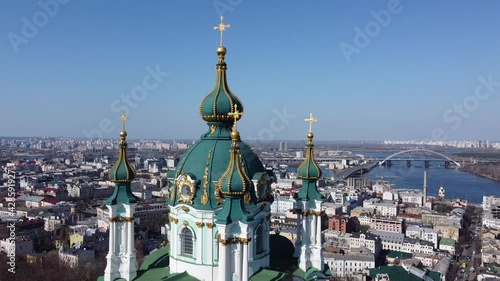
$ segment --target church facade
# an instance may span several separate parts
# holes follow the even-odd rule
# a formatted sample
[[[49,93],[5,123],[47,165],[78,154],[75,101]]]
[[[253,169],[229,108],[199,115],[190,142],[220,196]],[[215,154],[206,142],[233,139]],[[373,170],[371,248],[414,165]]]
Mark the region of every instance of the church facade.
[[[229,89],[226,76],[227,66],[225,59],[228,50],[223,46],[222,34],[229,25],[224,24],[221,16],[221,23],[216,27],[221,33],[220,45],[217,49],[216,80],[214,88],[202,101],[199,109],[201,117],[207,124],[207,130],[196,143],[187,150],[180,160],[175,172],[175,179],[169,183],[167,203],[170,211],[167,233],[169,244],[148,257],[140,269],[136,267],[135,250],[128,240],[133,234],[133,212],[136,201],[127,194],[134,169],[129,167],[125,151],[120,151],[119,161],[111,171],[112,178],[117,184],[115,194],[107,202],[111,217],[110,246],[104,280],[216,280],[220,281],[241,280],[274,280],[325,280],[330,271],[324,265],[321,247],[321,208],[323,197],[316,188],[316,182],[322,175],[313,155],[313,143],[312,122],[317,121],[311,116],[306,121],[310,122],[305,160],[298,170],[298,176],[304,183],[296,198],[295,211],[298,217],[296,245],[270,234],[270,207],[273,200],[271,185],[276,180],[272,170],[266,169],[258,157],[247,144],[241,141],[237,125],[244,113],[243,102]],[[292,248],[288,257],[281,257],[276,253],[284,251],[286,247]],[[277,266],[276,259],[285,260],[288,270],[284,270],[283,263]],[[279,245],[281,240],[285,244],[284,248],[272,251]],[[123,136],[121,147],[126,150],[126,142]]]

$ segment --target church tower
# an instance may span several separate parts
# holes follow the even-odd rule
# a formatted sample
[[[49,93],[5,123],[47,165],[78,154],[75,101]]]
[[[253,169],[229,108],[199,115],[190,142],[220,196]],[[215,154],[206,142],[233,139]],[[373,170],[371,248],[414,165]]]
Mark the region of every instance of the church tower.
[[[109,243],[109,251],[107,257],[107,264],[104,276],[104,281],[113,281],[118,278],[128,281],[133,280],[137,274],[137,265],[134,235],[134,215],[137,202],[136,197],[132,194],[130,185],[135,176],[135,171],[128,161],[127,156],[127,147],[125,125],[125,121],[129,118],[122,113],[122,130],[120,134],[119,155],[116,163],[110,171],[110,178],[115,184],[115,188],[114,192],[106,202],[109,212],[109,219],[110,223],[109,232],[110,236]]]
[[[249,243],[252,239],[254,218],[245,208],[244,197],[248,189],[253,188],[253,184],[249,177],[246,169],[243,165],[242,156],[239,147],[240,138],[236,126],[236,121],[241,115],[235,108],[234,113],[230,113],[235,119],[233,130],[231,134],[232,143],[229,164],[226,170],[218,181],[216,185],[221,192],[225,199],[224,205],[221,211],[216,214],[216,222],[219,233],[218,237],[219,267],[218,280],[223,281],[242,280],[240,281],[249,280]]]
[[[297,235],[295,256],[299,258],[299,268],[305,272],[312,267],[317,269],[323,272],[324,266],[324,262],[322,250],[321,231],[321,209],[324,198],[322,194],[317,190],[316,185],[317,180],[321,178],[321,170],[316,162],[314,158],[314,151],[312,127],[312,123],[317,121],[311,113],[309,118],[304,120],[309,123],[309,132],[307,135],[308,141],[306,147],[306,153],[304,162],[299,167],[297,171],[298,178],[302,179],[302,186],[296,197],[295,208],[297,214]]]
[[[225,61],[227,50],[223,45],[222,34],[230,26],[224,23],[221,16],[221,23],[213,29],[219,30],[221,35],[220,44],[217,50],[218,61],[216,65],[216,82],[214,88],[202,101],[199,109],[201,117],[207,124],[208,129],[195,144],[190,147],[181,158],[175,172],[174,180],[169,183],[169,196],[166,200],[170,210],[168,230],[170,234],[169,272],[173,275],[185,272],[200,280],[246,280],[261,268],[269,266],[269,242],[271,193],[272,175],[266,170],[258,157],[247,144],[241,141],[235,123],[242,117],[244,110],[243,102],[229,89],[227,81],[227,65]]]

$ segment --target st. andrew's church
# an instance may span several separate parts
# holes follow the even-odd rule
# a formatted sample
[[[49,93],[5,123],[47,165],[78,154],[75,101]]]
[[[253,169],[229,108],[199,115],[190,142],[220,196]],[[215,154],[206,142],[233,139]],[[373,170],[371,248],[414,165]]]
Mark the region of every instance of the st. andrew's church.
[[[175,172],[175,179],[169,183],[168,202],[170,213],[168,226],[168,245],[150,254],[139,268],[137,263],[134,242],[134,213],[137,201],[129,188],[136,172],[127,159],[127,147],[125,125],[120,134],[119,153],[118,160],[110,171],[111,180],[116,184],[114,194],[105,202],[109,210],[110,234],[109,250],[105,272],[99,279],[104,281],[125,280],[129,281],[190,280],[238,281],[255,280],[326,280],[331,274],[323,259],[321,244],[321,209],[323,197],[316,188],[316,182],[321,176],[321,171],[314,158],[313,151],[312,114],[306,121],[310,123],[304,160],[296,174],[303,184],[296,196],[294,211],[297,216],[297,238],[295,244],[278,234],[270,235],[270,207],[273,200],[271,185],[275,179],[273,172],[265,168],[256,154],[241,140],[237,125],[244,113],[244,106],[240,99],[229,89],[226,76],[227,66],[225,59],[227,51],[223,45],[222,34],[228,26],[222,22],[216,27],[221,33],[220,45],[217,49],[216,80],[215,87],[202,101],[199,109],[201,117],[208,125],[208,129],[195,144],[190,147],[181,158]],[[124,122],[127,116],[121,116]]]

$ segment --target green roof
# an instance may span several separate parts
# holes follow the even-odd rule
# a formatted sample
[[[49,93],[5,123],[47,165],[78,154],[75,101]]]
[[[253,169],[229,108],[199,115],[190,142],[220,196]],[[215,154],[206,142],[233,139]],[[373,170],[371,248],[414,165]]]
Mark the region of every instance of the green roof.
[[[410,273],[406,271],[403,267],[399,266],[380,266],[375,268],[370,269],[370,274],[369,272],[370,277],[375,278],[377,274],[384,273],[388,274],[391,280],[417,281],[423,280],[417,276]],[[437,281],[441,281],[441,274],[438,272],[428,271],[427,276],[431,278],[432,280]]]
[[[126,132],[123,132],[120,134],[124,134],[120,142],[119,147],[119,155],[117,161],[110,171],[110,180],[118,183],[131,182],[135,177],[135,171],[128,161],[127,154],[127,144],[125,140]]]
[[[439,241],[440,245],[451,246],[455,246],[456,242],[454,239],[448,238],[441,238],[440,243]]]
[[[398,259],[402,260],[406,259],[410,259],[412,258],[412,254],[410,253],[395,251],[389,251],[386,256],[390,258]]]
[[[261,268],[260,270],[251,277],[250,276],[250,281],[274,281],[281,280],[285,277],[285,273],[268,269]]]
[[[297,177],[303,180],[302,186],[298,194],[298,198],[305,201],[310,200],[323,200],[323,195],[317,190],[316,185],[316,181],[320,178],[322,174],[321,170],[316,162],[314,158],[314,154],[313,150],[314,146],[312,142],[313,136],[312,132],[308,132],[308,142],[306,146],[306,154],[304,162],[301,164],[297,170]]]
[[[239,98],[230,91],[227,82],[226,73],[227,65],[224,58],[227,51],[222,45],[218,49],[219,60],[216,66],[217,72],[216,83],[214,89],[202,100],[200,107],[200,114],[203,120],[210,122],[227,122],[232,124],[234,120],[228,113],[233,112],[236,106],[240,112],[243,112],[243,105]]]
[[[214,126],[203,135],[200,140],[190,147],[180,159],[176,172],[176,177],[185,174],[189,174],[191,178],[196,179],[193,201],[191,205],[200,210],[213,210],[219,207],[223,202],[220,190],[216,190],[216,183],[229,166],[230,159],[229,154],[232,144],[230,127],[217,125],[209,125]],[[254,175],[264,173],[265,169],[259,158],[246,143],[239,141],[238,143],[243,165],[247,170],[249,178],[253,179]],[[176,205],[179,201],[177,192],[177,188],[174,184],[171,188],[173,195],[166,200],[169,205]],[[248,191],[251,197],[251,204],[257,204],[257,199],[254,188],[250,188]],[[207,201],[203,201],[202,198],[207,198]]]
[[[121,139],[119,146],[119,155],[117,161],[110,171],[110,178],[116,185],[113,193],[106,201],[106,205],[114,205],[118,203],[128,204],[132,204],[137,202],[137,198],[133,195],[131,191],[130,184],[135,177],[135,171],[128,161],[127,154],[126,132],[123,131],[120,133]]]

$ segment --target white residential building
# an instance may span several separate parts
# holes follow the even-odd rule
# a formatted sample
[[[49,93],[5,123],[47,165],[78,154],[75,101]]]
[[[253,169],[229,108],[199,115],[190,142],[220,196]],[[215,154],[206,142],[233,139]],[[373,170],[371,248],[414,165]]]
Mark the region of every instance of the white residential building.
[[[340,254],[329,252],[324,251],[324,262],[328,264],[334,277],[349,277],[362,272],[366,269],[375,268],[375,257],[368,249],[364,248],[359,248],[357,249],[352,249],[351,253],[345,254]]]
[[[375,198],[371,198],[373,199],[365,200],[363,203],[363,207],[366,208],[374,210],[375,213],[379,215],[386,216],[396,216],[398,212],[398,204],[392,201],[385,201]]]
[[[406,228],[406,236],[411,238],[424,240],[433,243],[435,249],[439,248],[438,247],[438,231],[434,230],[435,229],[428,228],[412,225],[411,225]]]
[[[271,213],[285,214],[289,211],[294,208],[294,204],[295,200],[292,196],[276,196],[272,204],[271,205]]]

